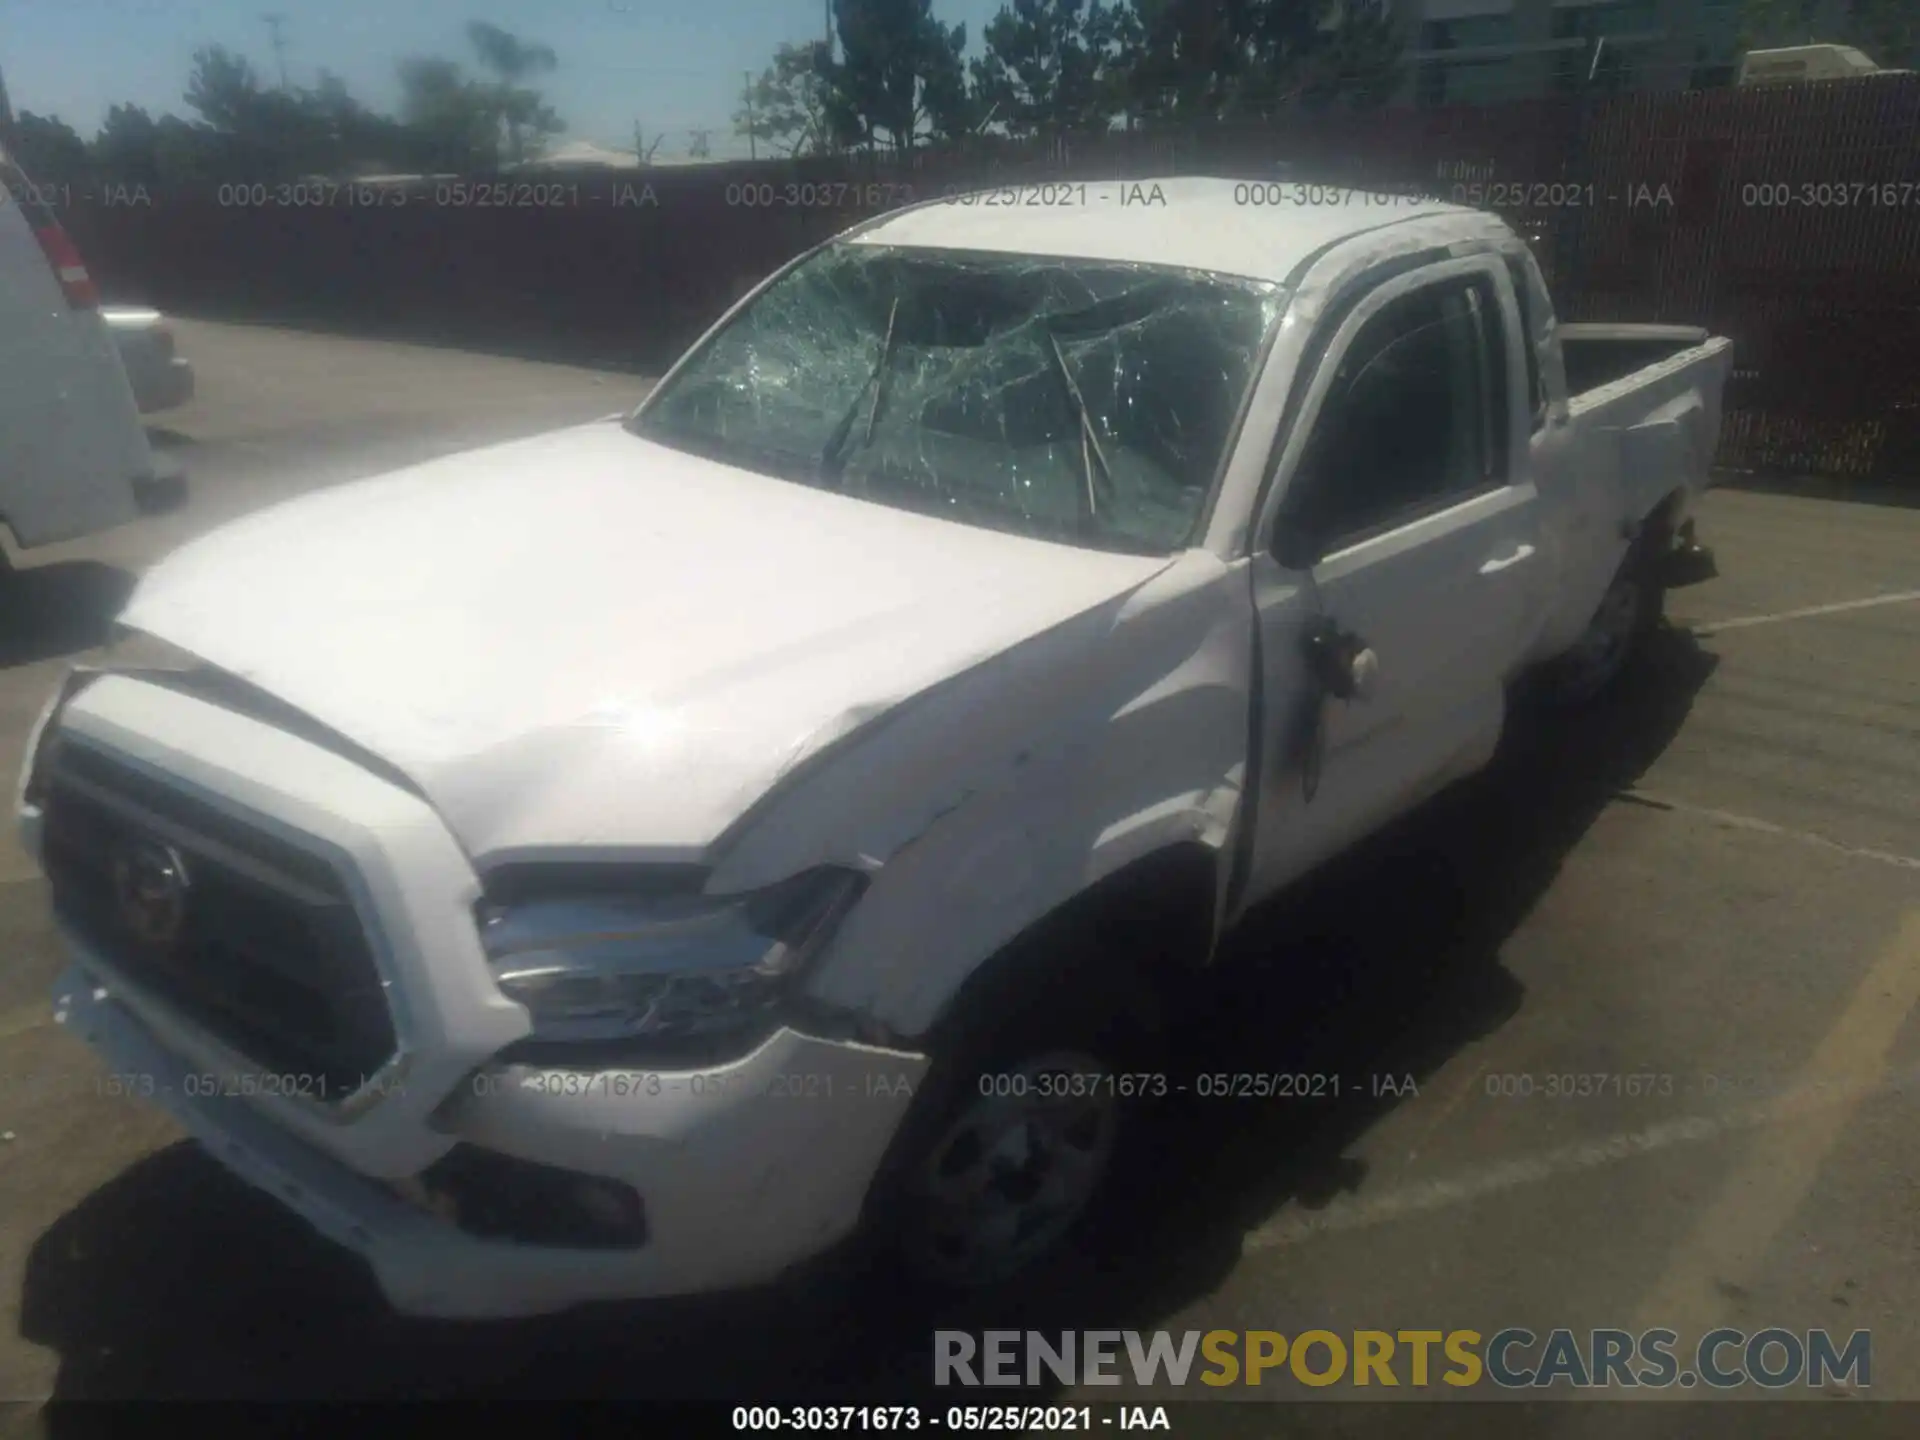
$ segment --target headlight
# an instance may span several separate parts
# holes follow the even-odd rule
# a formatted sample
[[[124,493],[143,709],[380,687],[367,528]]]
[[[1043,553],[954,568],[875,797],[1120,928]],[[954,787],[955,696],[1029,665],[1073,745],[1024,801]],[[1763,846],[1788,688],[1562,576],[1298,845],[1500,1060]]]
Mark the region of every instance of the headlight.
[[[656,897],[585,896],[482,907],[482,936],[496,984],[532,1014],[535,1040],[696,1039],[747,1029],[767,1018],[808,958],[820,947],[858,896],[865,878],[850,870],[814,870],[762,891],[736,896],[683,895]]]

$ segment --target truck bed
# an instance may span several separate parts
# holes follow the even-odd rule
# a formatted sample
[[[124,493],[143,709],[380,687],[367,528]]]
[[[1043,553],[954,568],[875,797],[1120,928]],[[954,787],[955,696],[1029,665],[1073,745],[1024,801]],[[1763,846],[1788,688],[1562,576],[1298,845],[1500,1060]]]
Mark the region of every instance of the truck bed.
[[[1561,324],[1558,329],[1563,351],[1568,394],[1576,397],[1707,342],[1710,333],[1703,328],[1674,325],[1599,323]]]
[[[1561,492],[1579,516],[1576,529],[1594,541],[1574,548],[1565,558],[1558,613],[1544,626],[1544,655],[1573,642],[1594,611],[1626,552],[1635,527],[1678,490],[1689,502],[1707,487],[1720,424],[1723,388],[1731,366],[1732,341],[1689,326],[1564,325],[1558,329],[1568,376],[1568,419],[1575,438],[1565,453]]]

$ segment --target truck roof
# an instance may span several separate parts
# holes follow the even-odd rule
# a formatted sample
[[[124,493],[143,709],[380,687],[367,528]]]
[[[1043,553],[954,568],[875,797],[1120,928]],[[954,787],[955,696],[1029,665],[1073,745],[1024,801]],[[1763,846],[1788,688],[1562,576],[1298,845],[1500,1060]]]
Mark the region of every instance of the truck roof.
[[[1276,282],[1286,280],[1304,260],[1334,243],[1385,227],[1420,223],[1442,244],[1500,223],[1486,214],[1464,207],[1374,191],[1287,181],[1264,182],[1205,177],[1020,184],[921,203],[882,218],[849,238],[855,243],[1040,255],[1170,266]],[[1295,200],[1303,187],[1308,204]]]

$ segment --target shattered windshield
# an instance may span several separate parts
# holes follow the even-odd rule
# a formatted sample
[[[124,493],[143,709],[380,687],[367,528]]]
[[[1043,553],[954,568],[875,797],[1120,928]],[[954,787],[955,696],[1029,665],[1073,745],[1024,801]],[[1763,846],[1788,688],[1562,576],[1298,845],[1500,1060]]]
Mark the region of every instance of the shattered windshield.
[[[742,467],[968,523],[1101,548],[1164,554],[1191,543],[1262,344],[1285,293],[1276,285],[1152,266],[840,243],[819,252],[783,276],[688,361],[629,422],[636,434]]]

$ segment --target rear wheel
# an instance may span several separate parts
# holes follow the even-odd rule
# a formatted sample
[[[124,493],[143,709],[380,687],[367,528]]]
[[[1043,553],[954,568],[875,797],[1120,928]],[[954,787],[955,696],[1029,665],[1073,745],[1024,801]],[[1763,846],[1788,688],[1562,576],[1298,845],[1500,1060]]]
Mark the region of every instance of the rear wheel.
[[[1654,547],[1636,543],[1614,577],[1590,621],[1573,647],[1543,668],[1543,688],[1548,699],[1559,705],[1579,705],[1594,700],[1611,688],[1661,622],[1666,593],[1650,557]]]

